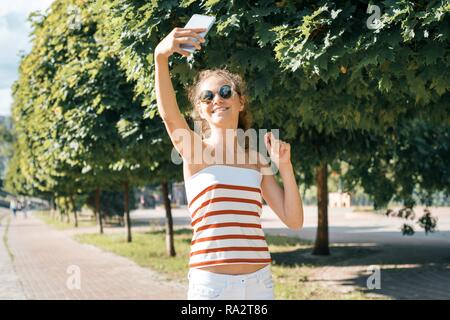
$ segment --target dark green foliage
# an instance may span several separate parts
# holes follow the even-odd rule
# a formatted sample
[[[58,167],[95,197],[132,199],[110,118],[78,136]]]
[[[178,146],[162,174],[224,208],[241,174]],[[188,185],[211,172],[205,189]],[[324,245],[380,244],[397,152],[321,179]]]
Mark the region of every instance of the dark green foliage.
[[[103,216],[114,217],[114,216],[123,217],[124,215],[124,193],[116,191],[103,191],[100,195],[100,209],[103,215]],[[137,208],[137,202],[135,199],[133,190],[129,190],[129,209],[133,210]],[[87,206],[92,210],[95,211],[95,192],[92,192],[89,196],[86,201]]]

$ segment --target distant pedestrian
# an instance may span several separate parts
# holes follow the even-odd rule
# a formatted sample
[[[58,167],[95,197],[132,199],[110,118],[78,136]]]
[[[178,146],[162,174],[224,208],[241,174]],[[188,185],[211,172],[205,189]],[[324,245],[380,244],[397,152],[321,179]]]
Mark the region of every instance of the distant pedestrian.
[[[17,203],[15,199],[12,199],[10,203],[10,208],[12,211],[14,218],[16,218],[17,207]]]

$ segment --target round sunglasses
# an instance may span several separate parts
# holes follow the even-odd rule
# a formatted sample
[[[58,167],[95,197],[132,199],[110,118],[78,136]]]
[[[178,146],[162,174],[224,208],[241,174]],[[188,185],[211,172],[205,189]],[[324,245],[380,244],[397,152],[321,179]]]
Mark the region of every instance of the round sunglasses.
[[[230,85],[223,85],[219,90],[218,92],[219,96],[223,98],[223,99],[227,99],[231,98],[233,94],[233,90]],[[210,102],[214,99],[215,95],[212,91],[208,90],[205,90],[200,93],[199,99],[202,103],[203,102],[209,103]]]

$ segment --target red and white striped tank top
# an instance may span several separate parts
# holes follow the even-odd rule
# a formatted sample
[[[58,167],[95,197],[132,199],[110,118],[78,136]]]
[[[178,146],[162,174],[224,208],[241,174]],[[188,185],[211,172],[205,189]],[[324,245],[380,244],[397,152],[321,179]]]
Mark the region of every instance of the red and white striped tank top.
[[[263,175],[257,169],[252,169],[226,165],[211,165],[196,173],[185,181],[185,185],[193,233],[189,264],[189,268],[198,268],[216,265],[233,264],[268,264],[272,261],[261,225],[262,199],[260,186]]]

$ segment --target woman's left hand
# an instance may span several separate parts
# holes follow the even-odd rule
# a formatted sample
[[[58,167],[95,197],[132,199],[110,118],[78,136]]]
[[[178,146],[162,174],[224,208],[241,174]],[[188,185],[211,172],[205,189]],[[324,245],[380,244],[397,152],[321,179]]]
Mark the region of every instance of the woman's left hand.
[[[265,134],[264,139],[265,144],[268,151],[271,159],[276,165],[280,169],[283,165],[291,164],[290,157],[290,144],[279,139],[276,139],[272,132],[270,132]]]

